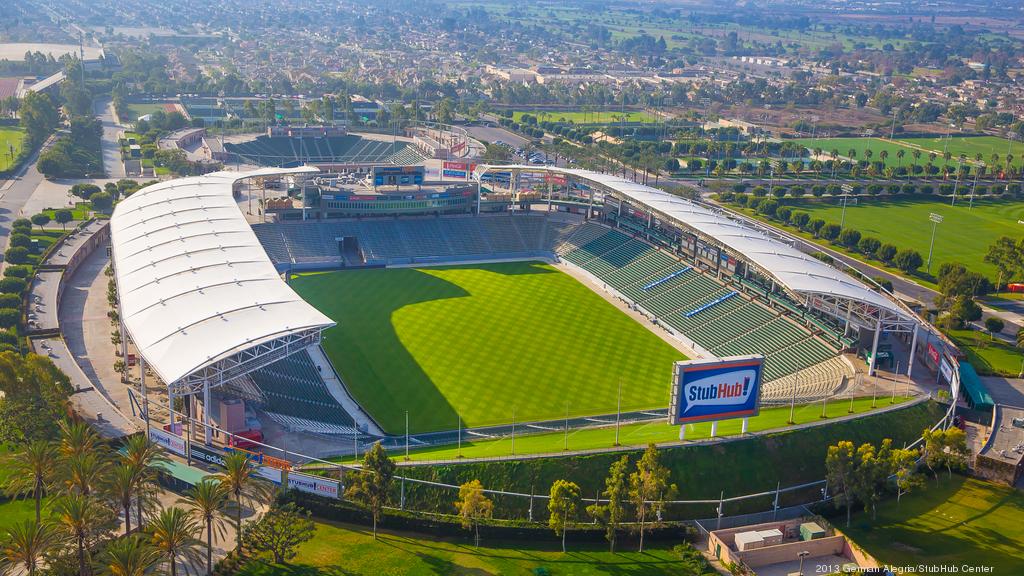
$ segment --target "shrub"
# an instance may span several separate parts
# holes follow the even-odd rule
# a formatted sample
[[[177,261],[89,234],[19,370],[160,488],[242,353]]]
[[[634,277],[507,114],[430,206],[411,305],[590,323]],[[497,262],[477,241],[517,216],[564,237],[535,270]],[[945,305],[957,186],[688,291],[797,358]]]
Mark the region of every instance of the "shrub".
[[[867,187],[867,192],[871,195],[880,195],[883,190],[883,186],[878,184],[872,184]]]
[[[888,193],[894,195],[895,195],[899,194],[901,190],[901,186],[898,184],[891,184],[886,187]]]
[[[809,227],[812,232],[815,236],[818,236],[821,230],[825,225],[824,219],[814,219],[809,222]]]
[[[0,293],[20,294],[24,291],[27,285],[26,280],[19,278],[8,277],[6,278],[0,279]]]
[[[28,249],[32,248],[32,241],[29,235],[20,233],[15,233],[10,236],[9,245],[12,247],[22,247]]]
[[[816,197],[820,197],[824,195],[827,189],[825,185],[814,185],[811,190],[812,191],[812,195]]]
[[[796,226],[800,228],[806,227],[810,220],[810,214],[806,212],[802,211],[794,211],[790,216],[790,222]]]
[[[767,189],[763,186],[757,186],[752,189],[752,193],[754,197],[761,198],[767,196]]]
[[[12,229],[16,230],[20,229],[31,230],[33,225],[29,219],[24,218],[20,218],[15,220],[12,224]]]
[[[776,198],[784,198],[787,193],[786,187],[780,186],[775,186],[772,190],[772,195]]]
[[[753,210],[757,210],[757,209],[764,199],[759,197],[753,197],[748,200],[747,207]]]
[[[113,199],[111,195],[105,192],[99,192],[91,196],[90,203],[93,210],[100,211],[108,211],[113,205]]]
[[[792,207],[786,206],[780,206],[776,211],[776,217],[780,220],[784,222],[788,222],[793,211]]]
[[[923,263],[923,259],[919,253],[913,250],[905,249],[896,253],[893,259],[893,263],[902,271],[906,273],[911,273],[918,269]]]
[[[16,266],[10,266],[5,269],[3,275],[7,277],[27,278],[31,270],[30,267],[22,265],[18,265]]]
[[[974,190],[973,191],[974,194],[983,196],[988,194],[990,189],[986,186],[976,186]]]
[[[738,193],[742,193],[746,191],[748,187],[748,184],[744,183],[735,183],[737,184],[733,184],[732,189],[733,191]]]
[[[805,195],[806,191],[804,187],[799,185],[796,185],[789,188],[789,195],[795,198],[799,198]]]
[[[0,330],[0,345],[5,345],[15,347],[17,347],[19,344],[18,336],[13,332],[9,330]]]
[[[746,194],[737,194],[734,199],[734,202],[740,206],[747,206],[748,202],[751,198]]]
[[[914,185],[910,184],[904,184],[901,188],[901,192],[904,194],[913,194],[916,192],[916,188]]]
[[[861,234],[859,231],[852,229],[846,229],[841,231],[838,238],[840,244],[848,248],[853,248],[857,246],[861,238]]]
[[[6,329],[17,326],[20,320],[21,314],[20,310],[15,308],[4,308],[0,310],[0,328]]]
[[[943,184],[939,186],[939,190],[940,194],[947,195],[952,194],[954,190],[954,186],[949,184]]]
[[[894,245],[887,243],[882,245],[877,249],[876,254],[879,259],[886,262],[891,262],[895,256],[898,250]]]
[[[16,308],[20,307],[22,303],[22,299],[16,294],[0,294],[0,308]]]
[[[872,237],[862,237],[858,243],[858,249],[863,253],[867,255],[875,255],[882,243],[877,239]]]
[[[840,234],[841,230],[840,226],[834,223],[830,223],[823,226],[820,231],[820,236],[826,240],[833,241],[837,239]]]
[[[933,194],[934,190],[933,186],[929,184],[924,184],[926,185],[922,185],[919,189],[919,193],[928,195]]]
[[[23,247],[10,247],[5,254],[5,259],[8,263],[15,264],[23,264],[28,262],[29,250]]]
[[[769,199],[761,202],[758,208],[758,212],[770,216],[775,216],[779,205],[777,201]]]
[[[834,196],[838,196],[842,194],[842,189],[840,185],[835,184],[827,185],[827,190],[829,195]]]

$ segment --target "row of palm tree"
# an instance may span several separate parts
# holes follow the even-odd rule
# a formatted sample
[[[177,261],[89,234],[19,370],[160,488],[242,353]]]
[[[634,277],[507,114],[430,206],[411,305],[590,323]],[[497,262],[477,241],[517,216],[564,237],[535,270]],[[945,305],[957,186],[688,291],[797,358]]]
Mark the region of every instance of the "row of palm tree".
[[[61,422],[59,438],[55,441],[34,441],[23,446],[10,458],[10,470],[4,488],[10,497],[32,497],[35,502],[35,517],[10,525],[0,535],[0,569],[4,574],[16,569],[32,575],[43,565],[68,564],[68,571],[87,576],[97,573],[124,576],[143,576],[163,564],[170,576],[176,576],[179,563],[185,561],[197,566],[205,560],[207,574],[212,571],[212,552],[215,539],[223,539],[226,533],[225,515],[233,506],[237,546],[241,543],[241,515],[244,502],[263,501],[270,496],[268,485],[252,476],[253,465],[244,453],[227,454],[223,471],[199,482],[172,506],[165,507],[160,504],[161,489],[157,482],[158,468],[168,462],[163,450],[143,435],[131,436],[115,451],[92,428],[80,421]],[[117,530],[123,516],[123,532]],[[103,550],[93,558],[93,550]]]

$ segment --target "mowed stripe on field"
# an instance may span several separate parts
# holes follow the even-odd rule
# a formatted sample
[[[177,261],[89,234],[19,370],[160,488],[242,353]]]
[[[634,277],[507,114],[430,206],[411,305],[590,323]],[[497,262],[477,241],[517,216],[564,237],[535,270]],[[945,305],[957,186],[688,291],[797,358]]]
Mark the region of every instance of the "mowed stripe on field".
[[[501,264],[334,272],[299,275],[291,282],[300,295],[339,323],[325,334],[324,347],[355,397],[388,432],[404,432],[405,410],[409,411],[410,429],[419,432],[456,428],[460,417],[464,426],[507,424],[514,418],[520,422],[572,416],[615,412],[617,389],[621,381],[623,411],[667,406],[672,363],[683,355],[579,282],[543,263],[505,263]]]

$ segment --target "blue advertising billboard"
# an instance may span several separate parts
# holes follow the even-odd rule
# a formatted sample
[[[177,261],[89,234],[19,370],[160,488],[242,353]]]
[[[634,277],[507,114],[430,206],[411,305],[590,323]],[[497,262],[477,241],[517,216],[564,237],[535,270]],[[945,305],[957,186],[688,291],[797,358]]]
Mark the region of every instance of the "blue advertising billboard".
[[[756,355],[703,360],[675,362],[669,413],[670,424],[684,424],[754,416],[758,414],[763,371],[764,356]]]

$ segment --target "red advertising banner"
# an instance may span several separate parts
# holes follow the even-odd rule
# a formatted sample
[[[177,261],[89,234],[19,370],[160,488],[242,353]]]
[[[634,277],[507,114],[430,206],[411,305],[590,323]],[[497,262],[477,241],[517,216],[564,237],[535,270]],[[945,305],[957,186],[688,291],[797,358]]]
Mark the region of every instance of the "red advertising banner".
[[[938,364],[940,359],[940,355],[936,348],[930,343],[928,343],[927,350],[927,356],[931,359],[933,363]]]

